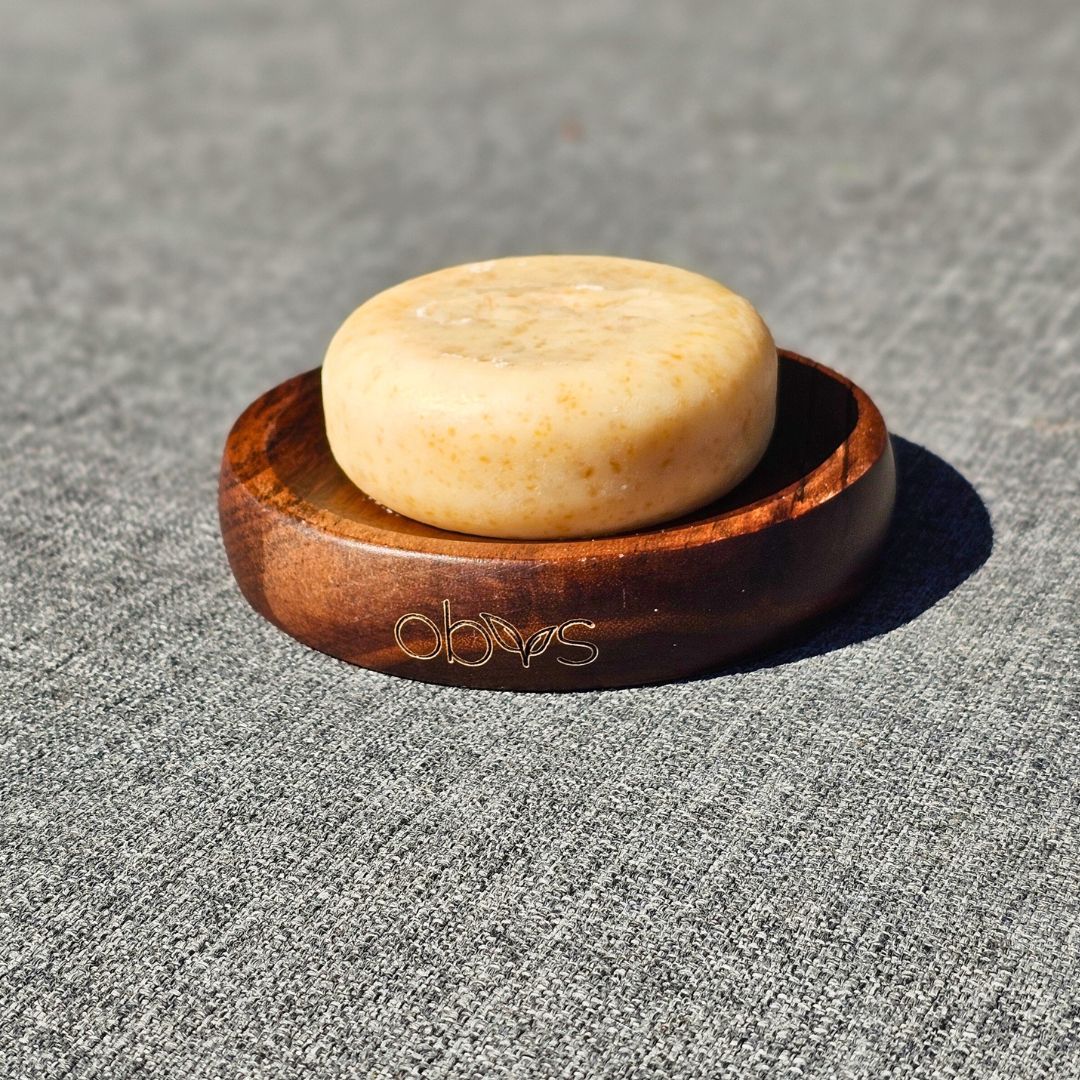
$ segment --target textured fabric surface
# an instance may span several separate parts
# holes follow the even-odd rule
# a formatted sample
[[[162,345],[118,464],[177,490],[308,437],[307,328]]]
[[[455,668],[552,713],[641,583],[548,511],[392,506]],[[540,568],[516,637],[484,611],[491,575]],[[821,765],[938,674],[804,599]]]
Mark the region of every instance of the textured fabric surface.
[[[1080,19],[1073,1],[783,4],[575,2],[296,4],[3,0],[0,10],[0,715],[1,719],[0,1074],[13,1077],[1068,1077],[1080,1075],[1076,468],[1080,329]],[[309,652],[254,616],[233,586],[216,530],[215,469],[229,423],[262,389],[317,362],[335,326],[365,296],[406,276],[455,262],[530,251],[603,251],[678,263],[716,276],[756,301],[782,343],[847,371],[876,398],[896,435],[903,485],[895,531],[877,583],[854,607],[774,655],[680,685],[564,696],[466,692],[392,680]]]

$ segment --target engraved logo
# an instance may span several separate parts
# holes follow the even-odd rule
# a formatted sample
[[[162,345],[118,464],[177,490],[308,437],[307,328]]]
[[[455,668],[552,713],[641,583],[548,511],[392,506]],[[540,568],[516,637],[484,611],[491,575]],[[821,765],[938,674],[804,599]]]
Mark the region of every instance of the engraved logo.
[[[396,621],[393,633],[397,645],[408,657],[431,662],[441,657],[449,664],[460,664],[467,667],[479,667],[488,663],[498,650],[517,655],[523,667],[529,668],[532,661],[552,649],[555,662],[567,666],[583,666],[593,663],[599,656],[599,647],[581,636],[582,630],[595,630],[595,623],[587,619],[574,618],[542,627],[527,636],[506,618],[487,612],[479,612],[479,619],[452,618],[450,600],[443,599],[441,606],[441,618],[439,622],[419,612],[407,612]]]

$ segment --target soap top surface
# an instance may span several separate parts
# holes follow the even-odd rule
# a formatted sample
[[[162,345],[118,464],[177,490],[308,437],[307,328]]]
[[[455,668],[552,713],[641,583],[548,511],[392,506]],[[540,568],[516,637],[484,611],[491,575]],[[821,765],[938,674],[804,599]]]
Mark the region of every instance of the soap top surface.
[[[446,366],[486,366],[544,370],[582,363],[673,360],[690,369],[698,358],[712,363],[719,350],[738,356],[760,339],[764,327],[750,303],[716,281],[684,269],[644,261],[604,256],[562,255],[507,258],[461,265],[414,278],[378,294],[355,311],[336,335],[330,351],[359,350],[375,358],[396,350]]]

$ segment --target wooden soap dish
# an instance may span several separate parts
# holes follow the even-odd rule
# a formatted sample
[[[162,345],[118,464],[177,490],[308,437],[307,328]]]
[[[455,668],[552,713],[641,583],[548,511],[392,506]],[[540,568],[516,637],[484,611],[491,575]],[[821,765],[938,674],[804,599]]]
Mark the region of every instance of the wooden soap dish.
[[[298,375],[260,397],[239,417],[227,439],[220,475],[219,508],[224,545],[242,593],[259,613],[304,644],[363,667],[433,683],[520,690],[572,690],[657,683],[708,670],[772,644],[797,626],[851,597],[865,583],[886,532],[894,500],[895,475],[890,443],[881,415],[866,394],[844,377],[804,357],[781,351],[776,432],[760,465],[734,492],[690,516],[631,534],[576,541],[508,541],[449,533],[392,513],[369,499],[346,479],[331,456],[324,430],[319,370]]]

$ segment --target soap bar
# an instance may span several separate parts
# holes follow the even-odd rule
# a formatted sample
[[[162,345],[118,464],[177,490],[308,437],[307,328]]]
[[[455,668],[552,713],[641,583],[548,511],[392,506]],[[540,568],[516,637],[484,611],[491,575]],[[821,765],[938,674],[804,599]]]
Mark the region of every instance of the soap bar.
[[[393,511],[444,529],[493,537],[544,539],[587,537],[638,529],[684,514],[725,494],[754,468],[769,441],[774,420],[778,355],[767,327],[749,302],[711,279],[682,269],[638,260],[596,256],[536,256],[488,261],[445,269],[395,285],[364,303],[345,321],[330,343],[321,373],[328,445],[345,475],[368,495]]]

